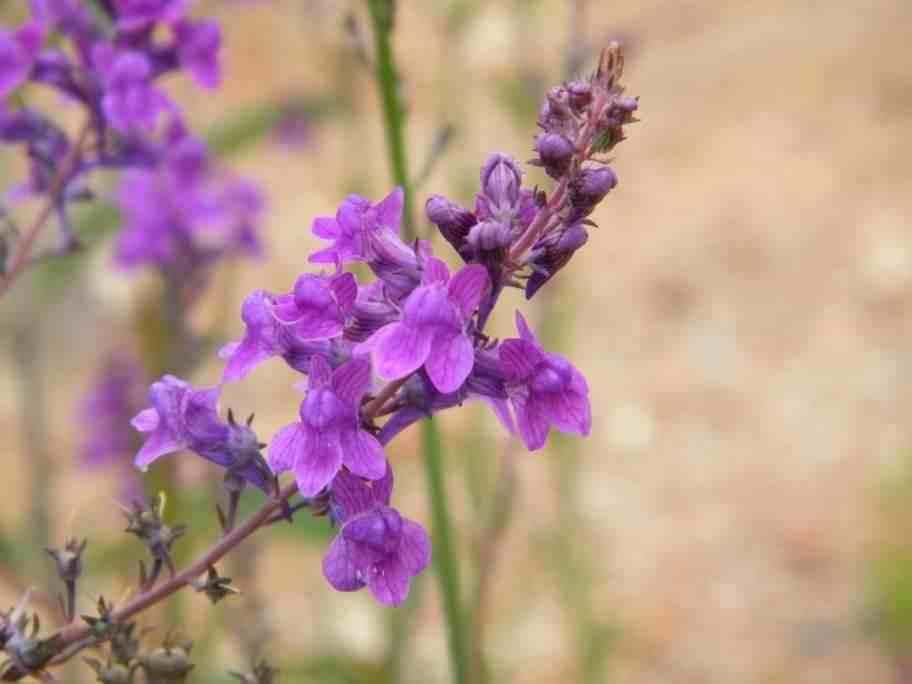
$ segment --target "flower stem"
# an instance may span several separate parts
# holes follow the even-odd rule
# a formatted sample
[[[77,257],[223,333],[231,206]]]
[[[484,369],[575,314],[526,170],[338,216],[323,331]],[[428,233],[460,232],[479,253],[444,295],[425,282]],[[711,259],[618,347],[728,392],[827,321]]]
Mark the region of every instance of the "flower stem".
[[[460,587],[459,566],[451,536],[451,526],[447,492],[443,473],[441,441],[436,425],[429,420],[422,423],[422,447],[432,510],[432,531],[434,543],[434,564],[442,593],[447,622],[449,648],[454,682],[461,684],[468,682],[468,664],[465,635],[465,626]]]
[[[367,0],[374,33],[376,78],[382,101],[385,131],[389,159],[394,182],[403,188],[405,195],[403,218],[403,237],[407,242],[417,237],[412,214],[412,187],[408,172],[408,163],[404,138],[404,113],[400,97],[400,84],[391,44],[391,36],[394,22],[395,4],[392,0]]]
[[[158,603],[185,587],[215,564],[256,531],[267,524],[281,505],[297,492],[297,483],[290,483],[277,496],[268,500],[253,514],[218,541],[189,566],[166,581],[155,585],[139,594],[112,613],[112,621],[120,623]],[[75,623],[59,631],[58,654],[50,661],[50,665],[62,664],[84,648],[95,644],[89,625]],[[15,681],[28,675],[15,669],[4,673],[3,681]]]
[[[88,139],[91,128],[87,121],[80,130],[77,137],[59,166],[51,182],[47,201],[31,225],[17,242],[8,262],[5,273],[0,273],[0,297],[5,294],[30,262],[30,258],[35,242],[53,213],[59,202],[62,202],[66,187],[71,175],[78,163],[84,146]]]

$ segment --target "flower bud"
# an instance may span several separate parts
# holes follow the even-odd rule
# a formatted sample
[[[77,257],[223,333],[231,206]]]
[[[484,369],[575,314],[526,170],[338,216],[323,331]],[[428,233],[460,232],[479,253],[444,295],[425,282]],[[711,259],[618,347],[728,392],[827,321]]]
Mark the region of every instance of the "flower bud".
[[[617,177],[613,170],[606,166],[583,169],[578,176],[570,182],[570,198],[574,211],[574,218],[580,218],[589,214],[617,183]]]
[[[592,99],[592,88],[590,82],[581,80],[572,82],[567,85],[567,90],[569,97],[569,104],[575,111],[580,111],[589,105]]]
[[[467,241],[474,249],[477,254],[484,252],[493,252],[507,247],[511,243],[512,237],[512,231],[510,226],[494,220],[488,220],[474,226],[469,233]]]
[[[459,252],[463,249],[470,228],[478,222],[474,214],[455,203],[440,195],[432,195],[428,200],[425,208],[428,219],[437,226],[444,238]]]
[[[568,263],[574,253],[588,241],[588,233],[582,222],[575,222],[566,226],[559,232],[551,232],[537,244],[533,250],[533,257],[531,264],[533,271],[526,284],[525,292],[527,299],[531,299],[537,291]]]
[[[550,177],[557,179],[564,175],[567,171],[573,158],[574,150],[573,144],[564,136],[556,133],[545,133],[537,138],[536,147],[542,165]]]
[[[514,160],[503,154],[495,153],[490,156],[482,168],[480,176],[482,191],[495,209],[508,209],[516,206],[519,199],[521,182],[521,173]]]

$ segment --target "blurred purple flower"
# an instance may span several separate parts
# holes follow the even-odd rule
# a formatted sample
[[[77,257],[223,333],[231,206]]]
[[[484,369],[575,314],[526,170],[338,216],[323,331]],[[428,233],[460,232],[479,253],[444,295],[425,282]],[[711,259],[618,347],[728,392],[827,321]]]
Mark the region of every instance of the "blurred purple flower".
[[[588,435],[591,429],[591,410],[588,398],[588,386],[583,375],[562,356],[544,351],[527,325],[522,315],[516,312],[516,323],[521,338],[504,340],[499,347],[499,359],[506,378],[506,387],[516,418],[520,434],[530,450],[538,450],[544,445],[551,425],[564,432]]]
[[[30,72],[45,39],[45,30],[43,26],[34,22],[25,25],[14,31],[10,31],[4,28],[0,28],[0,97],[4,98],[29,77]]]
[[[211,174],[206,149],[202,142],[189,135],[171,144],[160,164],[154,169],[133,168],[123,174],[116,201],[124,216],[124,226],[119,233],[115,255],[117,263],[125,269],[146,264],[177,271],[188,278],[191,271],[221,257],[239,254],[257,255],[260,251],[257,230],[263,203],[257,190],[244,181],[232,180],[225,184]]]
[[[220,28],[215,21],[208,20],[199,22],[181,21],[174,25],[173,29],[179,58],[181,65],[188,69],[195,81],[202,87],[210,89],[218,87],[221,82],[221,68],[219,58],[219,52],[222,40]]]
[[[487,271],[479,265],[468,265],[451,278],[446,263],[432,256],[425,264],[421,285],[414,290],[405,301],[400,320],[385,326],[355,348],[356,353],[373,352],[377,361],[377,371],[383,379],[392,380],[402,378],[424,366],[433,384],[440,392],[447,393],[458,390],[472,370],[474,354],[473,342],[467,329],[469,320],[489,285]]]
[[[188,4],[187,0],[114,0],[114,5],[116,10],[118,26],[125,30],[134,30],[147,28],[158,22],[174,23],[184,16]]]
[[[79,450],[79,463],[90,468],[103,467],[128,461],[136,445],[135,433],[130,429],[129,421],[142,406],[143,372],[137,361],[126,354],[116,354],[108,358],[102,366],[86,396],[82,399],[78,413],[81,424],[85,426],[84,440]]]
[[[333,478],[343,465],[356,474],[369,479],[377,479],[383,476],[386,467],[383,448],[373,435],[361,428],[359,413],[361,400],[371,386],[371,369],[367,359],[356,359],[332,370],[324,357],[315,354],[311,360],[307,394],[299,409],[300,421],[284,427],[274,436],[268,452],[268,461],[274,472],[294,471],[300,493],[305,497],[317,495]]]
[[[324,558],[323,565],[324,576],[334,588],[340,591],[354,591],[367,586],[378,601],[387,605],[400,605],[408,596],[411,578],[423,571],[430,564],[431,552],[430,541],[426,532],[420,525],[401,516],[399,512],[389,506],[392,487],[392,472],[387,463],[385,476],[376,481],[368,482],[344,470],[340,471],[330,486],[330,498],[334,516],[341,524],[341,529]]]
[[[96,43],[92,50],[93,65],[99,74],[104,88],[101,104],[108,123],[120,132],[127,132],[134,129],[154,130],[160,114],[174,110],[174,106],[166,96],[152,84],[153,72],[152,67],[146,55],[138,51],[118,51],[111,43]]]

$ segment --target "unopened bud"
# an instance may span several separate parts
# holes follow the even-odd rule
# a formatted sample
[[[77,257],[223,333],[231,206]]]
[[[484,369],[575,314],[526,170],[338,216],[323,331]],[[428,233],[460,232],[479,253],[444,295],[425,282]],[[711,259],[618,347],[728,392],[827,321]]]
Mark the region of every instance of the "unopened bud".
[[[617,183],[617,177],[613,170],[606,166],[583,169],[578,176],[571,181],[570,188],[570,198],[577,217],[582,217],[589,214]]]
[[[510,244],[512,237],[512,232],[511,227],[498,221],[492,220],[488,220],[474,226],[469,233],[467,241],[473,247],[477,254],[484,252],[492,252],[506,248]]]
[[[562,135],[555,133],[545,133],[536,140],[536,150],[539,155],[540,161],[546,172],[553,178],[559,178],[567,172],[572,161],[574,153],[574,145]]]
[[[425,209],[428,219],[437,226],[443,236],[459,253],[463,249],[470,228],[478,222],[474,214],[455,203],[440,195],[432,195],[427,201]]]
[[[503,154],[495,153],[490,156],[482,168],[480,176],[482,191],[494,208],[506,209],[515,207],[519,200],[521,181],[521,172],[513,159]]]

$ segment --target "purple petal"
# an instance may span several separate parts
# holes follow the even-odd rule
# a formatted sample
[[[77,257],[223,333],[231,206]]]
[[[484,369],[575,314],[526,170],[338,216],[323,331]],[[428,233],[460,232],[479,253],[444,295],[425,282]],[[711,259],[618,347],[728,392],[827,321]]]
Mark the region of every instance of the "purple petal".
[[[591,408],[587,397],[567,389],[567,391],[545,396],[540,399],[542,412],[547,416],[558,430],[587,436],[591,430]]]
[[[353,474],[372,480],[377,480],[385,476],[387,466],[383,448],[375,437],[366,431],[360,430],[341,431],[340,438],[344,464]]]
[[[398,187],[376,205],[377,219],[379,224],[393,229],[398,235],[404,203],[404,193],[402,187]]]
[[[332,370],[327,359],[323,356],[319,354],[315,354],[311,358],[308,371],[309,379],[309,388],[313,389],[321,387],[330,382],[332,377]]]
[[[515,434],[516,429],[514,423],[512,415],[509,408],[509,404],[506,400],[483,396],[480,398],[491,407],[502,426],[511,434]]]
[[[547,418],[539,411],[535,405],[524,401],[514,401],[514,408],[520,433],[524,442],[529,450],[538,450],[544,446],[549,429]]]
[[[312,224],[312,233],[316,236],[325,239],[336,239],[340,234],[340,227],[334,218],[330,217],[317,217]]]
[[[154,430],[158,427],[160,421],[158,411],[152,407],[141,411],[131,420],[131,424],[138,432],[150,432]]]
[[[464,333],[444,330],[434,336],[425,365],[429,377],[436,388],[443,393],[453,392],[460,388],[470,373],[474,363],[474,351],[472,343]]]
[[[298,458],[312,447],[309,437],[309,433],[299,422],[285,426],[275,434],[270,444],[267,456],[267,461],[271,469],[277,474],[293,469]]]
[[[370,362],[364,357],[353,360],[333,370],[331,384],[334,392],[339,399],[357,407],[364,395],[371,388],[371,369]]]
[[[397,553],[400,544],[403,520],[400,514],[395,509],[387,507],[379,507],[366,514],[355,518],[344,525],[342,532],[346,539],[357,544],[365,550],[381,556]]]
[[[498,357],[503,371],[509,379],[516,381],[524,380],[530,377],[541,362],[545,360],[544,353],[537,347],[523,339],[509,339],[502,342],[498,347]]]
[[[453,277],[448,286],[448,295],[450,300],[458,305],[464,317],[468,318],[477,307],[483,295],[490,285],[490,280],[486,269],[478,264],[473,264],[464,267]]]
[[[299,491],[302,496],[307,497],[314,496],[329,484],[338,471],[342,464],[342,455],[338,433],[334,431],[325,431],[320,433],[311,433],[309,439],[311,448],[307,451],[300,454],[294,468]]]
[[[323,573],[328,582],[338,591],[355,591],[365,586],[357,559],[357,554],[353,544],[349,543],[340,533],[332,543],[323,561]]]
[[[534,334],[529,327],[521,312],[517,310],[515,316],[516,327],[520,334],[520,338],[540,348],[540,346]]]
[[[431,545],[429,537],[424,528],[416,522],[402,518],[402,532],[399,553],[400,560],[411,576],[421,573],[429,564],[431,559]]]
[[[308,259],[309,263],[322,264],[332,264],[337,263],[339,255],[338,250],[334,247],[328,247],[311,254]]]
[[[178,440],[173,433],[161,426],[149,435],[142,447],[135,457],[135,465],[140,469],[144,470],[153,462],[162,456],[183,449],[184,445]]]
[[[342,522],[380,506],[388,505],[390,501],[393,483],[393,474],[392,469],[387,462],[385,475],[377,480],[366,480],[351,473],[345,469],[341,469],[332,482],[330,487],[331,499],[338,518]]]
[[[425,363],[431,350],[433,331],[422,328],[413,328],[400,323],[393,323],[377,332],[382,334],[376,343],[377,371],[380,376],[387,380],[395,380],[406,376],[418,369]]]
[[[356,277],[351,273],[344,273],[333,277],[330,281],[330,287],[333,294],[340,309],[344,312],[350,312],[355,303],[358,292],[358,287]]]
[[[445,262],[440,259],[435,257],[431,257],[424,262],[424,270],[422,276],[422,285],[429,285],[434,283],[445,284],[449,281],[450,277],[449,270]]]
[[[404,602],[409,593],[410,575],[402,561],[398,557],[394,556],[377,563],[371,567],[368,576],[368,585],[373,596],[380,602],[386,605],[397,606]]]

